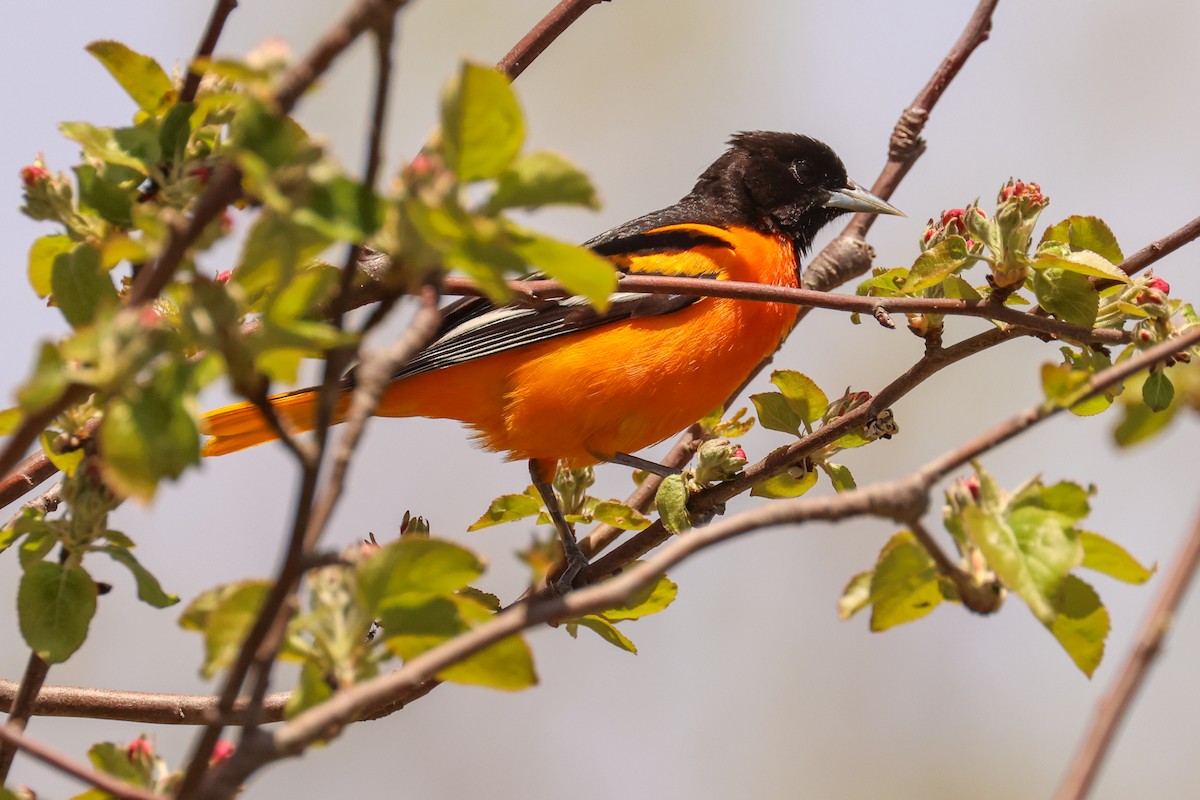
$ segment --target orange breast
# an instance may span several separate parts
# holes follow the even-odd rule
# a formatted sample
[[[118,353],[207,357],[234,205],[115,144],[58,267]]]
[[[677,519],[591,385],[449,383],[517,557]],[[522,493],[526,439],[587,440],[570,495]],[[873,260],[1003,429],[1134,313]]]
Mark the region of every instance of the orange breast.
[[[506,452],[511,459],[563,459],[579,467],[619,452],[631,453],[669,437],[720,405],[742,384],[756,364],[774,352],[795,321],[796,306],[706,297],[679,312],[627,320],[406,379],[391,385],[378,414],[386,416],[421,416],[459,419],[474,428],[486,448]],[[799,284],[791,243],[745,230],[686,226],[728,240],[733,248],[704,247],[689,251],[684,262],[678,254],[639,256],[628,261],[630,270],[682,274],[720,273],[720,278],[792,286]]]

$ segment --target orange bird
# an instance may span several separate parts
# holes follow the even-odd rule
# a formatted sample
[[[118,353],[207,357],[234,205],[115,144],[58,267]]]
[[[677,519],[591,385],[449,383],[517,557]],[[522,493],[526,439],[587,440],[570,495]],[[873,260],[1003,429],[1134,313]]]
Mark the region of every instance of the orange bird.
[[[773,353],[794,324],[799,309],[795,305],[717,298],[619,293],[606,311],[598,312],[576,297],[531,307],[520,305],[497,306],[479,297],[447,305],[437,337],[392,377],[376,416],[450,418],[467,424],[483,447],[529,461],[531,475],[561,536],[569,567],[560,584],[566,587],[586,563],[548,485],[560,463],[575,467],[620,459],[675,434],[729,399],[762,360]],[[792,133],[750,132],[734,135],[727,151],[703,172],[692,191],[675,204],[618,226],[584,244],[625,272],[744,281],[799,287],[800,258],[824,224],[849,211],[900,214],[897,209],[849,181],[843,163],[826,144]],[[239,403],[207,414],[205,455],[225,454],[276,438],[253,404]],[[315,386],[270,397],[279,415],[297,431],[314,428],[318,391]],[[351,385],[347,382],[333,422],[343,420]]]

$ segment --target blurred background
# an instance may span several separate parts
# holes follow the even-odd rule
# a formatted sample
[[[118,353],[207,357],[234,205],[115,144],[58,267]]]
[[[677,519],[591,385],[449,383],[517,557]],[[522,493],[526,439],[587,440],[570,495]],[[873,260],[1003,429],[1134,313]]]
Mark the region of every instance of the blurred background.
[[[707,552],[678,568],[679,598],[666,613],[623,627],[640,648],[637,657],[618,651],[586,632],[573,641],[560,629],[531,632],[541,684],[518,695],[447,685],[387,720],[358,725],[331,746],[266,771],[249,786],[246,797],[657,797],[1004,798],[1049,796],[1101,694],[1110,686],[1161,579],[1137,588],[1089,575],[1113,615],[1106,659],[1090,682],[1018,601],[986,620],[949,605],[914,624],[873,636],[864,618],[839,623],[834,605],[849,576],[868,567],[894,528],[878,521],[769,530]],[[893,124],[958,36],[973,3],[644,0],[595,6],[519,79],[531,147],[564,151],[592,175],[605,200],[603,211],[539,213],[528,222],[563,239],[579,240],[679,198],[737,130],[778,129],[808,133],[833,145],[855,179],[870,185],[879,171]],[[1129,254],[1200,213],[1200,150],[1196,149],[1199,3],[1004,0],[991,35],[937,107],[925,132],[930,147],[892,200],[909,218],[883,218],[870,233],[880,266],[910,265],[926,218],[980,196],[988,203],[1009,175],[1040,182],[1051,201],[1046,223],[1077,213],[1103,217]],[[28,371],[36,342],[63,334],[66,323],[36,300],[24,277],[28,243],[49,229],[20,217],[18,170],[42,151],[51,170],[68,169],[78,150],[55,129],[62,119],[125,125],[133,107],[83,46],[92,39],[115,38],[173,68],[186,64],[211,9],[208,0],[75,2],[0,5],[2,96],[10,122],[1,127],[0,310],[7,346],[0,351],[4,406]],[[522,523],[463,534],[494,496],[526,486],[526,467],[474,449],[456,423],[390,419],[373,425],[326,543],[339,548],[368,534],[392,538],[406,508],[431,518],[434,531],[487,554],[491,566],[482,587],[511,600],[527,578],[513,554],[531,535]],[[270,574],[288,526],[297,473],[282,448],[264,447],[204,464],[161,492],[152,507],[123,507],[113,525],[138,539],[140,559],[184,602],[217,583]],[[1009,489],[1035,474],[1099,486],[1089,524],[1147,562],[1172,560],[1196,512],[1197,423],[1184,418],[1150,446],[1120,452],[1110,443],[1115,414],[1087,419],[1064,416],[987,456],[984,464]],[[845,456],[860,485],[909,472],[938,453],[1040,400],[1038,363],[1058,358],[1055,346],[1026,340],[949,369],[895,406],[901,436]],[[438,91],[461,57],[494,63],[552,6],[553,0],[445,0],[413,3],[401,17],[396,81],[387,139],[390,168],[415,153],[436,120]],[[1095,797],[1193,797],[1198,780],[1200,612],[1191,598],[1100,779]],[[176,627],[177,608],[159,613],[135,601],[128,575],[98,564],[98,577],[114,581],[81,652],[50,674],[50,683],[173,692],[208,692],[197,673],[202,641]],[[796,330],[775,365],[805,371],[832,395],[847,386],[876,391],[921,354],[921,341],[903,331],[851,325],[845,314],[816,311]],[[355,169],[362,162],[372,63],[363,40],[301,104],[300,119]],[[302,54],[350,3],[246,0],[230,19],[218,53],[240,55],[266,37],[281,37]],[[184,759],[194,731],[82,720],[34,719],[29,732],[80,758],[97,739],[125,741],[147,731],[173,765]],[[54,799],[84,788],[20,756],[10,779]],[[0,614],[0,676],[18,680],[26,660],[10,599]],[[1195,245],[1159,265],[1175,296],[1200,299]],[[623,497],[632,485],[624,468],[602,467],[595,495]],[[743,442],[754,459],[782,443],[780,435],[755,430]],[[18,575],[12,555],[0,559],[0,591],[12,599]],[[202,265],[213,272],[234,266],[232,249],[208,253]],[[948,342],[980,329],[976,323],[952,321]]]

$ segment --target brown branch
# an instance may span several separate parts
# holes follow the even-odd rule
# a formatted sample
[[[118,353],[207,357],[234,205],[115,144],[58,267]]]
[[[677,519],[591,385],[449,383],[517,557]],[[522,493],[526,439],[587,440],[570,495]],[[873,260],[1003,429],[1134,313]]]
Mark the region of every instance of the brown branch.
[[[891,313],[920,313],[975,317],[999,321],[1041,334],[1083,342],[1106,344],[1120,344],[1129,342],[1129,334],[1113,329],[1091,329],[1073,325],[1045,316],[981,300],[965,300],[917,297],[868,297],[759,283],[659,275],[620,275],[616,291],[713,297],[783,303],[876,316],[876,312]],[[571,293],[555,280],[518,281],[507,282],[514,291],[531,299],[567,296]],[[484,291],[469,278],[446,278],[445,294],[482,295]]]
[[[93,769],[88,765],[70,758],[8,726],[0,726],[0,741],[6,745],[20,750],[61,772],[72,776],[87,784],[98,788],[116,797],[126,800],[167,800],[165,797]]]
[[[32,712],[37,716],[74,717],[136,722],[145,724],[196,725],[207,724],[217,708],[218,698],[210,695],[171,694],[60,686],[43,686],[36,699]],[[263,705],[265,721],[275,722],[282,719],[289,692],[278,692],[267,696]],[[0,679],[0,712],[9,712],[20,687],[17,682]],[[243,697],[236,702],[230,720],[234,725],[241,721],[250,699]]]
[[[211,56],[214,51],[226,21],[238,4],[237,0],[216,0],[206,29],[198,45],[178,100],[179,103],[190,103],[195,99],[202,77],[200,73],[195,70],[194,65],[197,60]]]
[[[532,29],[498,62],[497,68],[508,76],[510,80],[514,80],[572,24],[590,8],[607,0],[562,0]]]
[[[982,0],[975,9],[958,39],[927,83],[917,95],[913,102],[902,114],[893,131],[889,145],[889,160],[870,191],[883,199],[888,199],[925,149],[925,144],[921,134],[934,107],[975,50],[990,37],[992,17],[999,0]],[[859,239],[864,239],[874,221],[874,215],[858,214],[851,221],[841,235]]]
[[[1128,257],[1118,266],[1130,276],[1145,269],[1164,257],[1200,237],[1200,217],[1197,217],[1175,231],[1160,239],[1155,241]]]
[[[1115,683],[1098,704],[1090,724],[1055,796],[1055,800],[1078,800],[1087,796],[1110,749],[1118,729],[1128,714],[1134,698],[1147,679],[1150,668],[1161,653],[1164,641],[1185,595],[1196,575],[1200,562],[1200,515],[1197,515],[1191,531],[1162,586]]]
[[[31,652],[27,664],[26,669],[14,698],[5,728],[16,733],[22,733],[34,711],[35,701],[49,671],[49,664],[38,656],[35,652]],[[0,785],[6,784],[12,763],[18,748],[13,742],[3,741],[0,745]]]
[[[946,555],[928,530],[918,518],[906,523],[917,540],[928,553],[936,565],[938,573],[947,578],[953,583],[957,591],[959,599],[965,607],[977,613],[985,615],[998,611],[1002,604],[1002,585],[995,579],[985,584],[978,583],[974,577]]]

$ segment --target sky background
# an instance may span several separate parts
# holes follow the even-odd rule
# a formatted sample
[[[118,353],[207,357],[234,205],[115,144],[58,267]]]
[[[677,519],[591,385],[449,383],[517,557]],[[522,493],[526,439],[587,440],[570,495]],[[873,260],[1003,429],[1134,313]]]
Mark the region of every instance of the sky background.
[[[256,776],[245,797],[634,797],[1009,798],[1049,796],[1101,694],[1111,685],[1161,579],[1137,588],[1089,575],[1113,615],[1107,658],[1090,682],[1018,601],[986,620],[949,605],[914,624],[876,636],[863,618],[839,623],[834,605],[849,576],[868,567],[894,527],[877,521],[773,529],[706,552],[673,572],[681,595],[666,613],[623,627],[641,651],[626,655],[585,632],[577,641],[551,628],[531,632],[541,685],[516,695],[448,685],[384,721],[357,725],[336,743]],[[595,177],[604,210],[539,213],[528,222],[563,239],[580,240],[680,197],[736,130],[775,129],[808,133],[833,145],[855,179],[870,185],[884,162],[891,127],[959,34],[972,3],[643,0],[594,7],[518,80],[532,147],[562,150]],[[1200,148],[1196,148],[1199,3],[1004,0],[993,33],[940,102],[925,132],[930,148],[892,199],[909,217],[881,219],[870,234],[880,266],[910,265],[926,218],[980,196],[989,201],[1009,175],[1039,182],[1052,200],[1044,221],[1085,213],[1105,218],[1129,254],[1200,213]],[[186,63],[211,7],[200,1],[45,2],[0,5],[0,67],[8,122],[0,127],[0,316],[8,345],[0,351],[0,382],[7,397],[27,374],[37,341],[62,335],[66,323],[32,295],[24,267],[30,241],[51,229],[19,216],[19,169],[41,151],[52,169],[69,169],[78,152],[55,128],[63,119],[125,125],[134,109],[83,46],[112,37],[170,67]],[[434,531],[487,554],[491,567],[481,586],[511,600],[526,576],[513,554],[530,536],[521,523],[463,534],[494,496],[526,486],[526,468],[472,448],[456,423],[390,419],[373,425],[326,543],[339,548],[369,533],[392,537],[406,508],[430,517]],[[137,538],[139,558],[186,602],[208,586],[271,573],[288,523],[297,475],[282,447],[264,447],[208,463],[162,491],[152,507],[122,507],[113,524]],[[1172,560],[1196,511],[1197,424],[1186,418],[1151,446],[1120,452],[1110,443],[1115,414],[1087,419],[1064,416],[986,456],[985,465],[1009,489],[1036,473],[1099,486],[1088,527],[1114,538],[1145,562]],[[1058,356],[1054,345],[1022,340],[949,369],[895,405],[900,437],[844,456],[861,484],[898,476],[1041,399],[1037,366]],[[387,153],[390,169],[417,150],[436,122],[438,90],[462,57],[494,63],[552,6],[552,0],[444,0],[415,3],[402,15]],[[1198,781],[1200,610],[1191,598],[1100,779],[1095,798],[1191,796]],[[202,641],[176,627],[177,609],[157,611],[136,602],[127,576],[101,564],[96,575],[113,582],[80,653],[50,673],[50,683],[175,692],[210,691],[197,674]],[[875,391],[919,357],[922,343],[904,331],[851,325],[844,314],[817,311],[795,331],[775,365],[803,370],[833,395],[846,386]],[[350,166],[361,164],[371,71],[370,48],[362,41],[300,105],[299,118]],[[245,0],[231,18],[218,53],[240,55],[267,36],[282,37],[301,54],[349,3]],[[29,732],[80,758],[97,739],[124,741],[148,731],[173,765],[184,759],[194,732],[106,722],[35,719]],[[83,788],[21,757],[10,780],[35,786],[42,798],[65,798]],[[1200,298],[1194,246],[1160,263],[1176,297]],[[594,494],[623,497],[632,485],[622,467],[603,467]],[[18,679],[27,656],[20,645],[0,650],[0,676]],[[754,430],[743,442],[753,459],[783,443],[779,434]],[[12,554],[0,558],[0,593],[13,598],[18,572]],[[18,642],[13,602],[0,609],[0,642]],[[207,255],[201,265],[214,272],[234,266],[229,249]],[[948,342],[980,330],[978,322],[952,321]],[[208,406],[229,399],[215,389]]]

